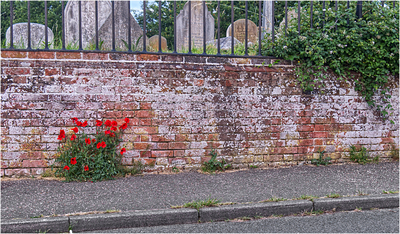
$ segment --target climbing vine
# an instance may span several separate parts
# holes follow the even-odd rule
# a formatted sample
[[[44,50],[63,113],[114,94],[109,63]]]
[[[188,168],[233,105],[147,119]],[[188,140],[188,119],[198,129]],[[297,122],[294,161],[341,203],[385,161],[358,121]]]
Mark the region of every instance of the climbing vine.
[[[398,80],[399,66],[399,17],[398,13],[399,3],[393,8],[392,3],[382,6],[380,1],[363,1],[363,13],[361,18],[356,17],[356,2],[351,2],[350,8],[347,10],[347,2],[339,2],[337,12],[333,1],[328,3],[324,11],[321,3],[314,2],[313,9],[313,28],[310,24],[310,7],[309,2],[301,2],[301,28],[299,36],[297,24],[297,18],[293,18],[288,24],[286,35],[284,27],[276,27],[275,43],[270,39],[263,42],[263,55],[277,56],[284,59],[297,61],[299,65],[296,70],[296,74],[298,83],[304,91],[311,91],[326,78],[328,69],[332,70],[340,80],[353,80],[355,84],[355,89],[361,93],[367,103],[380,112],[385,120],[393,109],[389,101],[390,97],[388,83],[390,75],[394,75]],[[373,97],[377,94],[381,97],[380,102]]]

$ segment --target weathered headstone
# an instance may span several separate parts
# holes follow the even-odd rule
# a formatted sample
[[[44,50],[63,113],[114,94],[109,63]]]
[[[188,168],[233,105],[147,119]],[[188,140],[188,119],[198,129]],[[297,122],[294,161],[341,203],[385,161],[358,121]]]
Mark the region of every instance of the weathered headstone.
[[[149,38],[149,45],[153,50],[158,51],[159,51],[159,35],[155,35]],[[165,37],[161,36],[161,48],[164,53],[167,49],[167,41]]]
[[[206,17],[206,42],[214,39],[215,20],[211,14],[206,7],[205,12],[206,12],[205,16],[203,14],[203,6],[202,1],[191,1],[191,25],[189,25],[189,4],[187,1],[182,10],[176,18],[176,41],[177,49],[181,50],[188,47],[189,43],[189,26],[191,29],[191,45],[198,48],[203,48],[203,41],[204,37],[203,32],[203,16]]]
[[[263,4],[263,8],[262,27],[262,37],[264,37],[265,33],[269,34],[273,33],[272,32],[273,13],[272,15],[274,8],[273,10],[272,1],[270,0],[271,1],[264,0]]]
[[[220,49],[223,50],[231,50],[232,41],[232,37],[223,37],[225,38],[220,38]],[[214,39],[216,40],[209,41],[208,40],[207,45],[211,44],[217,48],[218,46],[218,39]],[[240,41],[235,38],[234,39],[234,46],[241,44],[243,44]]]
[[[83,50],[87,47],[92,43],[93,43],[92,39],[95,38],[96,33],[95,24],[95,1],[81,1],[81,21],[82,43]],[[65,10],[65,41],[66,45],[79,46],[79,1],[68,1]],[[98,1],[98,28],[99,30],[106,20],[111,14],[112,9],[111,6],[111,1]]]
[[[26,49],[28,45],[28,23],[18,23],[13,25],[13,47],[19,49]],[[45,25],[34,23],[30,23],[31,43],[31,48],[34,49],[41,48],[45,48]],[[48,47],[52,49],[54,45],[53,41],[54,35],[51,29],[47,27],[48,37]],[[11,41],[10,30],[10,26],[6,32],[6,46],[8,47]]]
[[[238,39],[240,42],[245,43],[246,25],[246,21],[245,19],[239,19],[233,23],[234,25],[234,37]],[[258,38],[258,28],[256,24],[250,20],[247,20],[248,22],[248,29],[247,33],[248,33],[247,39],[248,43],[250,42],[252,43],[256,43]],[[228,28],[226,34],[229,38],[232,34],[232,28],[231,30],[232,25],[231,24]]]
[[[296,9],[289,10],[287,13],[287,18],[288,22],[287,26],[288,28],[291,27],[296,26],[297,29],[297,21],[296,22],[295,19],[297,20],[298,15],[297,11],[297,7]],[[283,17],[283,19],[279,26],[278,32],[279,32],[284,34],[285,28],[285,17]]]
[[[128,45],[128,17],[130,21],[131,38],[132,46],[131,50],[142,50],[143,46],[143,31],[139,25],[128,10],[129,8],[129,1],[115,1],[114,8],[115,37],[115,45],[116,49],[123,50],[128,50],[127,43]],[[99,40],[103,41],[103,47],[108,50],[112,50],[112,37],[113,39],[112,30],[112,13],[109,16],[101,27],[99,31]],[[148,41],[147,36],[145,41]]]

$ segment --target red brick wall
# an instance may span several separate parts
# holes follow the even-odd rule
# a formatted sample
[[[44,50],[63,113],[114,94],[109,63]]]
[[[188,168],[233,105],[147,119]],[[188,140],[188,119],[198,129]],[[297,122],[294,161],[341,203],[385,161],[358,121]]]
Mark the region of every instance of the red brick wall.
[[[395,109],[392,119],[396,124],[385,122],[370,108],[349,82],[340,82],[332,76],[325,82],[326,86],[310,94],[303,94],[296,83],[291,62],[283,61],[271,67],[266,66],[274,62],[268,59],[240,59],[193,56],[149,55],[114,53],[60,52],[27,52],[1,51],[2,78],[1,95],[2,102],[1,123],[1,175],[11,176],[39,174],[54,161],[53,156],[58,145],[57,136],[61,128],[66,130],[73,126],[71,116],[88,121],[90,126],[95,126],[95,119],[112,119],[121,120],[127,116],[132,120],[123,138],[128,151],[123,161],[129,165],[134,157],[148,163],[155,162],[155,170],[169,170],[174,166],[183,169],[198,168],[204,160],[208,160],[211,147],[216,149],[219,157],[223,157],[236,168],[248,167],[249,165],[270,166],[281,164],[296,164],[303,161],[309,162],[312,158],[318,156],[317,151],[322,150],[336,162],[348,161],[349,145],[362,145],[369,149],[372,156],[379,155],[387,158],[390,151],[390,143],[398,144],[398,78],[391,81],[392,95],[391,102]]]

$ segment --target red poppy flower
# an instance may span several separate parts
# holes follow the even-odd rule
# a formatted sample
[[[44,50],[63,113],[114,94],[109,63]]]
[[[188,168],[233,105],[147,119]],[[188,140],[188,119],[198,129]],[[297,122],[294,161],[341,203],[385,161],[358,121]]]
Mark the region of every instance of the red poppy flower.
[[[78,128],[77,127],[70,129],[73,130],[76,134],[78,132]]]
[[[112,132],[113,131],[117,131],[117,129],[114,125],[113,127],[111,127]]]
[[[71,137],[71,141],[75,140],[76,139],[76,135],[72,135]]]
[[[71,118],[72,121],[75,122],[79,119],[76,118]]]
[[[93,143],[96,142],[96,139],[93,139],[92,141]]]
[[[77,163],[76,157],[72,158],[71,159],[71,164],[74,165]]]
[[[87,125],[87,121],[85,121],[82,123],[82,127],[86,127]]]
[[[111,121],[110,120],[106,120],[105,123],[106,126],[109,127],[111,126]]]
[[[82,126],[82,122],[78,121],[76,121],[77,126]]]
[[[122,124],[119,128],[122,129],[126,129],[127,127],[127,123]]]
[[[111,134],[110,132],[110,136],[113,137],[116,135],[112,132]]]
[[[87,145],[90,145],[91,144],[91,140],[88,138],[86,138],[85,141]]]
[[[112,121],[112,125],[115,126],[119,125],[118,124],[116,121]]]
[[[123,147],[120,152],[121,155],[123,155],[126,151],[125,147],[124,149]]]
[[[97,144],[97,145],[98,150],[100,147],[105,148],[106,147],[106,143],[104,141],[102,142]]]
[[[69,170],[70,169],[69,166],[66,166],[62,169]]]
[[[129,118],[125,118],[124,121],[127,123],[129,123]]]
[[[89,168],[86,164],[84,167],[84,171],[88,171],[89,169]]]
[[[57,139],[60,140],[64,139],[66,136],[65,135],[65,131],[64,130],[60,130],[60,133]]]
[[[102,121],[98,120],[96,120],[96,126],[100,126],[104,123]]]
[[[111,131],[110,130],[106,130],[105,133],[107,135],[111,134]]]

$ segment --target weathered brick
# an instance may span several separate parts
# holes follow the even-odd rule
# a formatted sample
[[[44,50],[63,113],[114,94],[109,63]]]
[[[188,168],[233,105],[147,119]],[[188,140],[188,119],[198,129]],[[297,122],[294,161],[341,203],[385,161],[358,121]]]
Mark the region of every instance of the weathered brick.
[[[27,52],[15,51],[10,51],[2,50],[1,53],[1,57],[4,58],[26,58],[27,56]]]
[[[56,52],[56,58],[59,59],[81,59],[82,56],[80,52]]]
[[[137,62],[138,61],[156,61],[160,60],[160,56],[158,55],[143,54],[140,54],[136,55]]]
[[[136,117],[141,118],[151,118],[155,116],[155,113],[153,111],[141,110],[140,111],[136,111]]]
[[[55,57],[55,52],[48,52],[42,51],[39,51],[35,52],[29,52],[28,54],[28,58],[37,59],[54,59]]]
[[[24,160],[23,159],[22,166],[26,168],[35,167],[46,167],[48,166],[46,161],[44,160]]]
[[[167,151],[152,151],[151,154],[152,152],[152,157],[157,157],[155,158],[162,157],[171,157],[173,156],[173,152],[175,151],[169,150]]]
[[[109,58],[109,54],[103,53],[83,53],[82,56],[84,60],[108,60]]]

